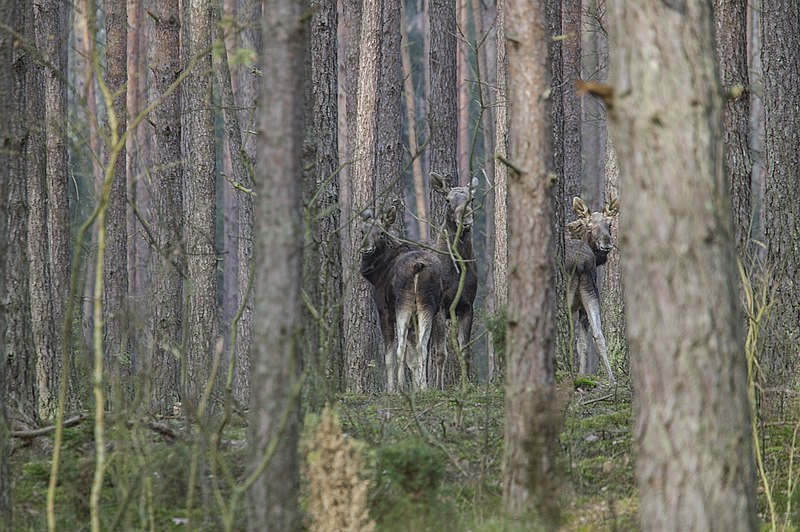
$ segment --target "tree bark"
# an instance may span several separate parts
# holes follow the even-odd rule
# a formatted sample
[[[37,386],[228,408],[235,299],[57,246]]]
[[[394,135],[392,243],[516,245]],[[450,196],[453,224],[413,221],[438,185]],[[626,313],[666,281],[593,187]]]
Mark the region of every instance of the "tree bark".
[[[339,194],[338,158],[337,29],[336,0],[309,0],[313,14],[310,21],[307,73],[306,106],[307,111],[303,152],[305,175],[304,277],[303,284],[315,312],[303,311],[305,345],[310,373],[309,398],[312,409],[318,412],[334,391],[338,391],[342,386],[344,364],[342,342],[342,278],[338,204]]]
[[[503,497],[507,511],[516,517],[533,506],[548,529],[554,527],[559,520],[554,475],[558,441],[558,410],[555,398],[555,368],[553,268],[552,184],[549,169],[551,147],[550,118],[548,37],[544,4],[530,0],[509,0],[507,4],[508,93],[511,163],[508,200],[509,212],[509,316],[507,330],[506,414]]]
[[[634,438],[641,527],[647,530],[757,530],[755,487],[750,431],[750,407],[747,397],[747,373],[742,348],[736,286],[735,238],[730,217],[730,202],[722,161],[722,105],[714,44],[711,1],[689,0],[679,3],[632,4],[616,0],[610,8],[615,98],[611,124],[623,179],[622,225],[628,330],[634,381],[636,416]]]
[[[153,81],[150,93],[151,103],[160,102],[150,115],[155,131],[155,151],[153,187],[153,222],[152,229],[155,239],[156,250],[150,262],[151,292],[151,332],[153,343],[143,361],[143,374],[149,376],[150,408],[153,413],[168,413],[179,396],[179,368],[174,354],[181,346],[183,302],[183,278],[186,262],[183,244],[183,202],[180,104],[180,90],[164,97],[166,91],[180,73],[180,58],[175,52],[180,47],[180,25],[179,0],[164,0],[150,7],[155,16],[153,44],[150,55]]]
[[[215,140],[211,76],[211,0],[191,0],[188,4],[188,24],[186,37],[190,59],[198,59],[187,81],[184,96],[186,101],[188,128],[184,173],[185,189],[185,223],[188,271],[188,335],[186,343],[186,366],[183,398],[189,412],[193,412],[210,377],[211,361],[215,354],[218,326],[215,229],[216,223],[216,200]]]
[[[601,295],[602,305],[602,330],[606,340],[609,355],[612,359],[615,353],[622,354],[625,365],[629,363],[625,322],[626,318],[624,290],[621,267],[621,253],[609,253],[606,263],[602,267],[602,291]],[[616,154],[611,136],[607,134],[605,152],[605,168],[604,172],[606,179],[604,194],[607,201],[620,198],[619,181],[619,167]],[[620,242],[620,223],[611,223],[611,232],[612,242]],[[620,220],[627,215],[624,211],[617,216]]]
[[[306,27],[303,3],[292,0],[275,0],[268,5],[264,15],[264,72],[262,94],[271,104],[260,109],[260,124],[263,140],[260,150],[256,191],[258,195],[256,239],[256,314],[264,320],[254,331],[250,428],[253,470],[259,467],[270,443],[277,438],[277,446],[264,471],[249,492],[249,530],[300,531],[302,524],[299,502],[299,462],[297,448],[300,422],[299,379],[302,361],[300,357],[302,240],[301,223],[301,185],[297,176],[301,175]]]
[[[107,239],[103,268],[104,320],[105,324],[104,343],[108,359],[108,369],[112,386],[119,386],[120,391],[127,390],[130,384],[129,333],[127,329],[129,322],[127,307],[128,285],[128,257],[126,151],[124,145],[120,150],[115,162],[111,193],[105,219]],[[105,0],[104,7],[106,15],[107,63],[106,82],[113,99],[113,111],[116,119],[115,130],[110,120],[106,124],[107,133],[121,137],[127,128],[126,85],[128,81],[127,74],[127,35],[128,29],[126,0]],[[112,145],[107,145],[104,162],[107,166],[111,158]]]
[[[800,269],[800,253],[797,242],[800,225],[800,205],[797,201],[800,190],[800,180],[797,173],[800,166],[800,6],[769,0],[762,0],[761,20],[762,24],[762,43],[761,58],[764,74],[764,99],[766,115],[764,157],[766,165],[764,205],[767,254],[771,292],[774,296],[772,312],[765,335],[762,367],[768,385],[779,385],[794,381],[798,373],[798,324],[800,320],[800,285],[797,281],[797,273]]]
[[[438,173],[444,177],[448,187],[458,186],[457,149],[456,143],[458,124],[457,106],[458,98],[456,82],[456,38],[457,34],[455,0],[430,0],[429,10],[430,32],[430,106],[428,110],[430,171]],[[442,196],[431,189],[430,198],[429,222],[434,232],[438,230],[444,220],[446,209],[445,201]]]

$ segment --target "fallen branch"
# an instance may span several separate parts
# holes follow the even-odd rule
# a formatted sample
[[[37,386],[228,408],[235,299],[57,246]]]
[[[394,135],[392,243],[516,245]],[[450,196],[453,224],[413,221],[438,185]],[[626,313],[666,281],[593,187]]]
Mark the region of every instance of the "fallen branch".
[[[615,396],[614,395],[613,393],[604,396],[586,401],[579,403],[578,407],[579,406],[586,406],[591,404],[609,399]]]
[[[177,440],[177,435],[175,431],[167,425],[168,424],[152,421],[146,421],[142,420],[137,423],[145,427],[146,427],[172,441]],[[126,424],[128,428],[132,428],[135,422],[129,420]]]
[[[47,435],[55,431],[56,427],[54,424],[50,426],[32,430],[12,431],[11,433],[11,437],[22,438],[32,438]],[[63,422],[63,427],[68,428],[77,425],[87,418],[87,414],[81,414],[68,419]]]

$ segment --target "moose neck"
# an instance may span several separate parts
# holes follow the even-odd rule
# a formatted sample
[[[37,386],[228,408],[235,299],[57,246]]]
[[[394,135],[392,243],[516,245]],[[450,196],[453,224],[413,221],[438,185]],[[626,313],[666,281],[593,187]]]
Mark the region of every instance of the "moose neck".
[[[391,262],[398,254],[398,247],[393,245],[383,239],[373,252],[367,254],[363,254],[361,258],[361,265],[360,269],[361,273],[368,281],[374,285],[379,281],[380,277],[388,271],[388,266]]]
[[[451,225],[445,222],[439,232],[437,243],[437,249],[446,254],[448,263],[452,264],[452,261],[449,259],[451,247],[451,243],[455,237],[458,229],[457,225]],[[462,227],[457,248],[458,252],[462,259],[470,259],[474,258],[473,253],[473,248],[471,234],[471,228]]]

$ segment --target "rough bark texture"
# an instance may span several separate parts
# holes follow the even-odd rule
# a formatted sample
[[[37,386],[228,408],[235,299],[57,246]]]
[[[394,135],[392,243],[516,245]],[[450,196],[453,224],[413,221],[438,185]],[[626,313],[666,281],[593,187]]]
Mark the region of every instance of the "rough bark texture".
[[[10,152],[14,145],[13,130],[5,125],[12,124],[14,104],[13,95],[14,84],[13,77],[13,38],[4,31],[0,36],[0,71],[7,73],[0,77],[0,124],[4,124],[0,129],[0,264],[5,265],[8,247],[7,218],[7,204],[4,198],[8,198],[8,188],[11,181],[11,166],[14,155]],[[7,318],[6,295],[6,275],[0,275],[0,400],[0,465],[0,522],[12,523],[11,482],[9,466],[10,446],[10,432],[7,415],[6,382],[6,336]],[[17,18],[19,3],[14,0],[0,0],[0,23],[10,27],[19,27]]]
[[[252,450],[252,469],[258,467],[271,440],[279,438],[275,452],[263,473],[249,492],[249,530],[258,531],[266,530],[287,531],[300,530],[302,525],[299,503],[299,462],[297,449],[300,420],[300,406],[298,384],[301,361],[300,356],[302,239],[301,224],[301,159],[303,126],[305,34],[307,23],[303,22],[304,4],[293,0],[275,0],[268,4],[264,14],[264,59],[263,98],[271,104],[260,107],[260,123],[263,139],[260,150],[256,190],[258,194],[256,242],[256,314],[264,320],[254,331],[252,377],[250,441]]]
[[[381,0],[369,0],[364,3],[362,12],[359,68],[357,98],[356,128],[353,148],[353,163],[350,182],[350,215],[356,216],[372,203],[374,198],[377,125],[377,111],[379,82],[378,78],[381,35]],[[377,313],[371,300],[371,290],[367,281],[356,272],[347,271],[349,286],[346,292],[345,311],[346,378],[348,389],[362,394],[375,387],[375,372],[369,369],[378,353],[380,343],[377,328]],[[359,264],[361,241],[360,232],[351,230],[350,265]]]
[[[606,143],[606,115],[604,105],[600,99],[584,95],[581,99],[582,114],[581,125],[581,144],[584,182],[583,197],[589,205],[592,211],[602,211],[604,198],[604,167]],[[582,39],[582,81],[607,82],[608,46],[606,30],[605,0],[589,0],[583,8]]]
[[[555,398],[555,367],[553,270],[552,195],[554,188],[548,170],[551,136],[549,128],[549,74],[546,21],[543,5],[533,1],[509,0],[507,4],[507,25],[510,152],[515,168],[510,170],[509,189],[509,315],[507,331],[506,414],[503,496],[506,508],[513,516],[534,507],[541,521],[551,527],[558,522],[557,498],[553,496],[558,428]]]
[[[633,4],[617,0],[609,7],[616,102],[610,116],[623,179],[622,228],[629,339],[634,378],[636,417],[634,435],[641,527],[648,530],[757,530],[755,490],[750,431],[750,411],[737,301],[734,233],[730,216],[730,201],[722,163],[722,105],[714,46],[711,1],[689,0],[672,7],[666,3]]]
[[[29,221],[28,180],[43,180],[44,165],[40,157],[44,149],[44,141],[42,129],[44,115],[41,79],[30,50],[15,38],[12,42],[12,99],[10,129],[10,172],[7,193],[2,199],[6,203],[8,248],[15,251],[7,255],[3,270],[7,291],[4,295],[6,325],[5,344],[6,383],[4,404],[10,417],[30,423],[35,421],[37,416],[35,365],[37,360],[31,330],[31,296],[28,225]],[[22,4],[16,8],[16,19],[21,38],[31,43],[34,38],[34,25],[32,4]]]
[[[622,252],[613,252],[608,254],[607,262],[602,266],[602,277],[601,308],[602,330],[606,340],[609,356],[614,361],[621,359],[626,366],[629,360],[627,356],[627,342],[625,328],[625,309],[624,290],[621,267]],[[608,201],[614,198],[620,199],[619,182],[619,168],[616,155],[611,136],[606,136],[605,159],[605,173],[606,180],[604,194]],[[611,234],[612,242],[620,243],[620,223],[611,223]],[[619,219],[624,218],[627,214],[623,212],[618,215]]]
[[[797,245],[800,228],[800,180],[797,175],[800,164],[800,4],[761,0],[762,42],[761,60],[763,65],[766,120],[764,158],[766,162],[765,189],[763,209],[765,216],[765,233],[767,244],[767,266],[770,271],[771,290],[774,295],[772,314],[764,338],[765,342],[762,366],[768,384],[784,384],[797,378],[800,337],[800,284],[797,280],[797,273],[800,269],[800,250]]]
[[[216,200],[215,139],[212,105],[211,62],[210,48],[212,33],[211,0],[191,0],[188,4],[188,26],[186,38],[189,49],[189,58],[199,58],[188,78],[184,95],[186,100],[188,127],[186,164],[184,168],[185,196],[185,223],[188,270],[188,335],[186,343],[186,364],[184,388],[184,400],[192,409],[209,380],[211,362],[215,354],[218,325],[215,232]]]
[[[726,95],[723,117],[723,128],[725,152],[725,161],[732,204],[732,210],[738,255],[747,263],[748,248],[752,214],[751,209],[751,178],[752,164],[749,148],[749,124],[750,112],[747,49],[747,0],[714,0],[714,15],[716,44],[722,88]]]
[[[505,309],[508,299],[508,235],[507,231],[508,213],[507,184],[508,168],[501,160],[497,160],[494,169],[494,233],[493,274],[494,296],[491,300],[493,304],[492,316]],[[505,27],[505,0],[497,0],[497,20],[496,25],[497,45],[497,81],[495,139],[495,157],[508,159],[507,56],[507,51]],[[503,376],[504,360],[494,351],[495,337],[491,341],[492,348],[489,363],[489,372],[490,380],[495,375]]]
[[[150,407],[153,412],[168,413],[179,396],[179,368],[174,354],[181,346],[183,299],[182,291],[185,268],[185,255],[183,245],[183,199],[181,149],[180,90],[164,97],[165,92],[180,74],[180,60],[175,51],[179,49],[180,33],[179,0],[164,0],[150,7],[155,18],[150,62],[153,78],[150,94],[151,103],[161,101],[150,115],[155,131],[153,190],[153,232],[157,249],[150,262],[152,295],[151,320],[151,333],[154,344],[143,359],[143,374],[150,377]]]
[[[429,13],[430,29],[430,106],[428,110],[430,171],[435,172],[446,178],[448,187],[458,186],[457,163],[457,131],[458,125],[457,106],[458,96],[456,82],[456,38],[457,34],[455,0],[430,0]],[[444,199],[431,188],[430,199],[429,221],[432,236],[441,225],[445,217],[446,207]]]
[[[34,273],[42,278],[44,292],[41,296],[42,305],[35,305],[33,323],[35,330],[34,334],[42,338],[38,343],[37,380],[40,414],[44,417],[52,417],[55,413],[62,362],[60,335],[62,331],[67,298],[70,264],[69,241],[69,210],[67,190],[68,175],[66,141],[67,94],[66,90],[67,72],[67,4],[57,0],[48,0],[34,4],[37,48],[49,65],[44,67],[42,72],[45,104],[46,166],[46,177],[40,184],[43,210],[41,214],[44,234],[35,234],[32,230],[30,237],[32,241],[41,241],[40,245],[45,253],[41,260],[47,267]]]
[[[238,297],[239,304],[247,299],[242,315],[239,321],[236,351],[236,365],[234,375],[234,397],[243,404],[248,404],[250,396],[250,356],[253,308],[253,290],[247,295],[248,287],[251,283],[253,262],[254,197],[243,193],[239,198],[240,205],[238,229],[239,233],[238,244],[239,248]],[[240,114],[240,124],[242,128],[242,141],[249,166],[248,171],[242,184],[249,189],[253,188],[253,163],[257,156],[255,129],[255,111],[260,92],[260,74],[262,45],[262,0],[242,0],[239,6],[240,20],[244,21],[247,25],[241,33],[240,47],[254,51],[255,61],[251,68],[244,69],[240,78],[239,100],[242,110]]]
[[[129,318],[126,306],[128,290],[127,231],[127,202],[126,151],[123,145],[116,159],[110,198],[105,217],[107,239],[103,268],[104,298],[103,304],[105,328],[104,345],[107,353],[109,374],[112,384],[128,388],[131,369],[128,348],[128,326]],[[113,107],[116,118],[116,133],[121,137],[126,128],[127,114],[125,86],[127,82],[127,8],[125,0],[105,0],[106,26],[107,83],[109,92],[114,96]],[[112,147],[107,144],[105,162],[109,164]],[[112,126],[109,121],[107,128],[110,134]]]
[[[310,372],[309,396],[312,408],[319,410],[330,397],[330,392],[339,390],[343,381],[342,312],[342,279],[340,238],[338,233],[339,217],[338,133],[337,62],[337,13],[335,0],[309,0],[313,14],[310,21],[307,67],[306,107],[307,111],[303,149],[305,176],[304,276],[303,283],[315,312],[304,311],[304,344]]]

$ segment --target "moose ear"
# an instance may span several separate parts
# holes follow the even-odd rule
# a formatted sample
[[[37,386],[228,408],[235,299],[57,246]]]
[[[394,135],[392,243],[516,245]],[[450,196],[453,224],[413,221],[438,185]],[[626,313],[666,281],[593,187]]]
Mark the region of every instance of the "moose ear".
[[[474,176],[471,181],[470,188],[472,192],[472,196],[474,197],[476,191],[477,191],[479,185],[479,181],[477,177],[478,176]]]
[[[384,229],[388,230],[394,223],[396,219],[397,210],[395,205],[391,205],[382,215],[382,222]]]
[[[368,221],[372,219],[374,217],[373,210],[370,208],[366,208],[361,214],[361,216],[364,221]]]
[[[574,197],[573,202],[573,210],[579,219],[591,217],[591,211],[585,201],[578,197]]]
[[[583,240],[586,235],[587,231],[587,224],[581,219],[569,223],[566,225],[567,233],[574,239]]]
[[[608,218],[612,218],[616,216],[619,212],[618,198],[614,198],[607,202],[604,208],[604,213],[603,211],[604,216]]]
[[[434,172],[430,172],[430,182],[432,189],[439,193],[446,196],[449,192],[449,188],[444,177]]]

